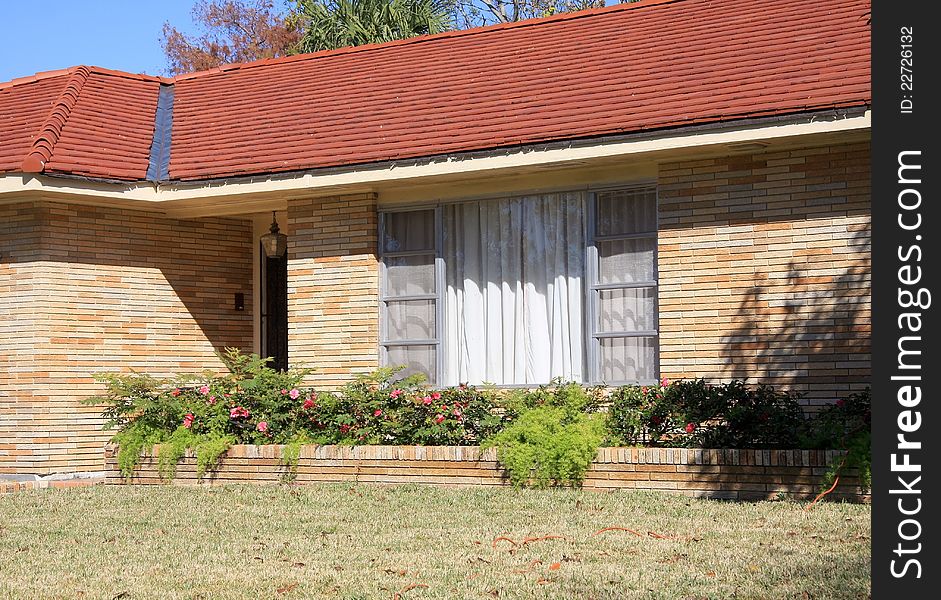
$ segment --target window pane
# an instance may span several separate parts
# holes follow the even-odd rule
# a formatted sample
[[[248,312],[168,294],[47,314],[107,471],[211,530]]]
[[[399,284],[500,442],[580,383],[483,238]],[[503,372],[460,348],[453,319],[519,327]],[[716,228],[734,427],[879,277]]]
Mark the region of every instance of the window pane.
[[[656,241],[652,238],[639,238],[635,239],[602,241],[597,243],[599,258],[599,280],[601,284],[618,283],[648,282],[655,280],[655,251]]]
[[[657,337],[634,337],[630,338],[600,338],[600,379],[605,383],[649,381],[655,380],[657,375],[656,366],[656,349]]]
[[[618,235],[649,232],[656,231],[656,188],[644,188],[642,189],[601,192],[597,194],[597,209],[596,230],[598,235]]]
[[[382,250],[388,252],[423,250],[435,251],[435,210],[423,210],[421,211],[413,211],[385,213]]]
[[[398,296],[435,293],[435,280],[434,255],[418,255],[416,256],[388,257],[384,259],[386,270],[386,277],[384,293],[388,296]]]
[[[394,367],[405,366],[404,370],[398,372],[396,377],[405,377],[417,373],[425,374],[430,384],[435,384],[436,347],[431,345],[415,345],[413,346],[390,346],[386,347],[387,355],[386,365]]]
[[[435,300],[418,300],[416,301],[407,301],[387,302],[386,313],[386,341],[421,340],[436,339],[435,318]]]
[[[655,310],[656,288],[628,288],[630,289],[599,290],[598,332],[624,332],[647,331],[655,330]]]

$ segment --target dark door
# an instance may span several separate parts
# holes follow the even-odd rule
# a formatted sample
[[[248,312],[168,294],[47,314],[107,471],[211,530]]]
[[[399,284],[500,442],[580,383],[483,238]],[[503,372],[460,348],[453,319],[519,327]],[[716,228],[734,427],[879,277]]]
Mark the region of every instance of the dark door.
[[[286,370],[288,366],[287,315],[287,256],[276,258],[265,257],[262,250],[263,261],[262,310],[262,355],[273,359],[268,365],[278,370]]]

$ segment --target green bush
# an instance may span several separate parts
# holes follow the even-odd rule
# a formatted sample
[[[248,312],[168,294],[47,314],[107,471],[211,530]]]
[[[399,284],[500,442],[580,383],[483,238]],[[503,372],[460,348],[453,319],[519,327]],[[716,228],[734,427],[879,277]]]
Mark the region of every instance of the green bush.
[[[431,389],[419,375],[396,380],[396,369],[384,368],[351,382],[338,391],[320,393],[302,384],[308,369],[277,371],[266,366],[267,360],[230,349],[218,355],[229,371],[158,379],[139,373],[97,375],[106,385],[106,393],[85,402],[104,406],[105,428],[117,430],[112,440],[119,445],[118,464],[125,476],[131,475],[143,452],[159,444],[158,466],[163,477],[173,478],[178,461],[190,451],[195,455],[199,477],[213,469],[232,444],[284,444],[285,478],[292,476],[302,444],[479,445],[498,448],[498,458],[515,485],[578,484],[601,444],[729,448],[826,448],[847,450],[844,466],[859,469],[865,480],[869,472],[869,391],[855,394],[822,411],[815,419],[804,418],[797,395],[777,391],[769,386],[750,387],[739,381],[716,385],[694,380],[607,389],[557,381],[531,390],[499,390],[462,385],[445,389]],[[831,482],[840,466],[835,465],[830,476]]]
[[[510,480],[516,486],[533,485],[537,487],[569,484],[580,485],[605,436],[603,415],[593,413],[598,403],[595,394],[575,384],[562,384],[557,386],[543,386],[533,392],[512,394],[509,411],[519,415],[502,430],[485,441],[483,448],[496,447],[499,461],[507,472]]]
[[[679,381],[670,383],[665,380],[654,386],[624,386],[613,391],[607,424],[610,440],[618,444],[681,447],[742,448],[774,448],[797,447],[806,423],[799,401],[800,396],[776,391],[772,387],[762,385],[752,388],[739,381],[718,385],[707,384],[702,380]]]

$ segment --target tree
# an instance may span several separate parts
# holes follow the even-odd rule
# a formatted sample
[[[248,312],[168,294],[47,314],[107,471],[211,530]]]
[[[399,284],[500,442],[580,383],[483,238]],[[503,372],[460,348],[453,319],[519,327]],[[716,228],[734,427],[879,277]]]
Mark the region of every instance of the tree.
[[[192,11],[194,22],[200,27],[201,33],[194,37],[187,36],[169,23],[164,23],[161,44],[167,57],[169,73],[173,75],[208,69],[226,63],[251,61],[295,54],[300,35],[293,22],[274,8],[274,0],[198,0]]]
[[[452,29],[451,2],[447,0],[297,0],[296,11],[291,20],[302,33],[299,48],[301,53],[403,39],[421,35],[438,33]]]
[[[605,0],[454,0],[453,9],[457,26],[462,29],[499,23],[514,22],[532,18],[548,16],[555,14],[605,6]]]

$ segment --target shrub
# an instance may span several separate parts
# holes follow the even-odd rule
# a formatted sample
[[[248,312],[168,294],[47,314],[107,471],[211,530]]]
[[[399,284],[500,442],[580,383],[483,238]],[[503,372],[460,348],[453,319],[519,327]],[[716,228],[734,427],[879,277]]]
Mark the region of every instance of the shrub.
[[[556,387],[544,386],[534,392],[514,395],[511,410],[520,415],[502,430],[485,441],[484,448],[496,447],[499,461],[507,472],[510,480],[515,486],[532,485],[539,487],[564,484],[580,484],[604,437],[604,421],[601,415],[587,412],[594,409],[596,401],[593,395],[575,384],[563,384]]]
[[[678,381],[670,383],[665,380],[654,386],[625,386],[612,391],[607,425],[611,441],[621,444],[684,447],[779,448],[797,446],[804,426],[804,416],[798,400],[800,396],[775,391],[773,387],[760,385],[752,389],[739,380],[719,385],[710,385],[701,380]]]
[[[831,466],[824,478],[823,488],[830,487],[843,468],[857,469],[861,485],[867,488],[871,486],[871,391],[867,387],[864,391],[852,394],[823,409],[812,421],[803,441],[803,447],[822,449],[840,449],[846,452],[843,461]]]

